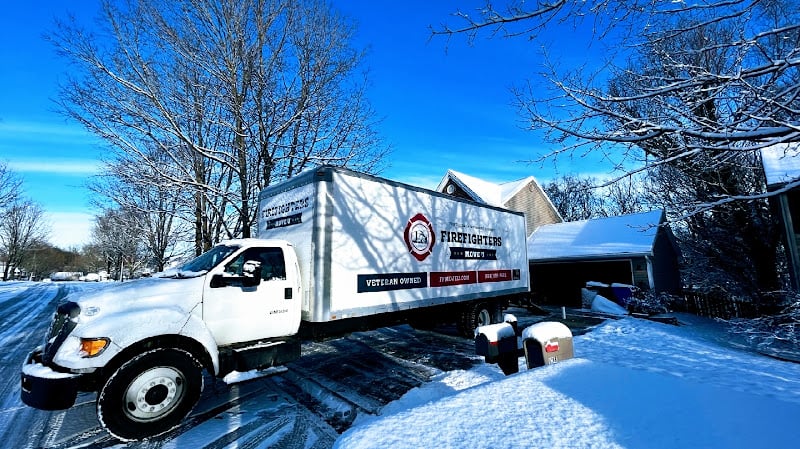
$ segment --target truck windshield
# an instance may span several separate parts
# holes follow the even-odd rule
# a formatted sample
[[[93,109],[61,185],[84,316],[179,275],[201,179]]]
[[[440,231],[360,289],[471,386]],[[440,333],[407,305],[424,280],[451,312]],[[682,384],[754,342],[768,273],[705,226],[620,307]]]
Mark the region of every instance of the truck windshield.
[[[191,276],[191,274],[201,275],[210,270],[234,252],[241,247],[237,245],[218,245],[189,262],[180,268],[180,274],[184,276]]]

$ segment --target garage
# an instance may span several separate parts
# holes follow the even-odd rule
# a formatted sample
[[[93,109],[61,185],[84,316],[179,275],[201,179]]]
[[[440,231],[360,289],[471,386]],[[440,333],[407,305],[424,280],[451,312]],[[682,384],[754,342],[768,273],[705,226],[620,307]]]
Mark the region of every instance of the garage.
[[[680,279],[678,263],[679,252],[663,211],[658,211],[589,220],[551,224],[539,227],[528,239],[528,253],[530,265],[531,289],[535,300],[541,303],[577,307],[581,305],[580,290],[589,280],[608,284],[617,283],[634,285],[645,291],[676,293],[680,291]]]

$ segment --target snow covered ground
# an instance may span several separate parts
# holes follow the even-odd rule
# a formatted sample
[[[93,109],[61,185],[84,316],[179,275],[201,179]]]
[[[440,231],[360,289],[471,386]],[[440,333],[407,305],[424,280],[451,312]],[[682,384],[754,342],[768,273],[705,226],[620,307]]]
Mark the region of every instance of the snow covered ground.
[[[797,448],[800,435],[800,364],[780,361],[729,347],[720,325],[713,321],[682,315],[680,327],[630,318],[606,322],[590,333],[574,338],[575,358],[553,365],[526,371],[524,359],[520,359],[520,373],[505,377],[495,365],[481,365],[471,370],[443,373],[434,381],[408,392],[403,398],[386,406],[379,417],[361,418],[337,440],[335,447],[345,449],[376,448],[615,448]]]
[[[52,313],[52,304],[69,291],[104,287],[96,284],[65,283],[59,286],[34,283],[0,283],[0,339],[8,349],[0,367],[8,382],[0,384],[0,435],[8,447],[138,447],[271,448],[279,441],[297,440],[298,444],[280,447],[392,448],[655,448],[798,448],[800,425],[800,364],[780,361],[733,347],[722,323],[680,314],[681,327],[630,318],[609,321],[574,339],[575,359],[528,371],[520,358],[520,373],[505,377],[496,365],[481,364],[467,370],[441,371],[434,378],[384,406],[377,417],[361,412],[352,427],[341,435],[310,432],[321,420],[299,406],[279,387],[283,384],[257,380],[222,390],[201,406],[215,408],[225,395],[235,396],[236,405],[165,439],[123,444],[104,437],[96,422],[91,402],[64,412],[42,412],[23,406],[19,400],[18,371],[25,352],[38,343]],[[397,332],[424,337],[432,333],[417,333],[407,326],[390,329],[392,337],[365,333],[328,344],[371,347],[401,339]],[[97,434],[97,438],[60,437],[72,434]],[[430,351],[455,351],[439,344]],[[295,439],[281,437],[280,432],[299,434]],[[403,364],[417,367],[417,363],[402,359]],[[248,395],[247,388],[264,392]]]

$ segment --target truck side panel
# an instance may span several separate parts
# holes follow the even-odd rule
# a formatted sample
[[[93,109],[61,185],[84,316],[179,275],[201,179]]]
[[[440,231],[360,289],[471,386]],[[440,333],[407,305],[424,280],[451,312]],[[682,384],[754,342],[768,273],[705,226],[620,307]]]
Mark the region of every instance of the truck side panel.
[[[342,318],[406,309],[528,291],[528,282],[524,216],[459,200],[425,190],[408,188],[404,185],[335,171],[333,175],[333,192],[334,214],[332,218],[333,251],[331,312]]]
[[[277,232],[275,228],[260,224],[261,238],[285,238],[298,247],[310,240],[311,248],[297,249],[303,266],[310,259],[314,261],[302,273],[313,273],[314,281],[305,280],[304,285],[313,285],[313,291],[304,303],[303,320],[321,322],[523,292],[529,290],[524,215],[455,199],[446,195],[340,169],[322,168],[302,182],[316,185],[312,211],[314,227],[311,239],[304,223],[286,227]],[[261,197],[262,219],[265,210],[293,200],[286,196],[277,197],[267,189]]]

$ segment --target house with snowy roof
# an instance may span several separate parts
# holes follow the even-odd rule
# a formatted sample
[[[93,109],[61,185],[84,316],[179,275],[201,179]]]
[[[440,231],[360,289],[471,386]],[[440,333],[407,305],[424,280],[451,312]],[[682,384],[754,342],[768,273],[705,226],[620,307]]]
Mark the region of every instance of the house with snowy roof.
[[[761,154],[766,180],[767,190],[773,194],[769,199],[773,214],[779,221],[783,231],[783,237],[789,264],[790,277],[794,290],[800,290],[800,143],[781,143],[762,149]]]
[[[680,291],[680,279],[678,261],[680,253],[670,228],[665,224],[665,211],[658,210],[649,212],[587,220],[549,224],[541,226],[527,239],[527,249],[530,262],[531,288],[537,301],[554,304],[580,306],[580,290],[588,282],[615,283],[631,285],[650,291],[673,293]]]
[[[494,183],[451,170],[448,170],[438,186],[437,191],[460,198],[524,213],[526,220],[526,235],[530,236],[537,227],[547,224],[556,223],[563,221],[558,211],[535,178],[531,176],[516,181],[501,183]]]

